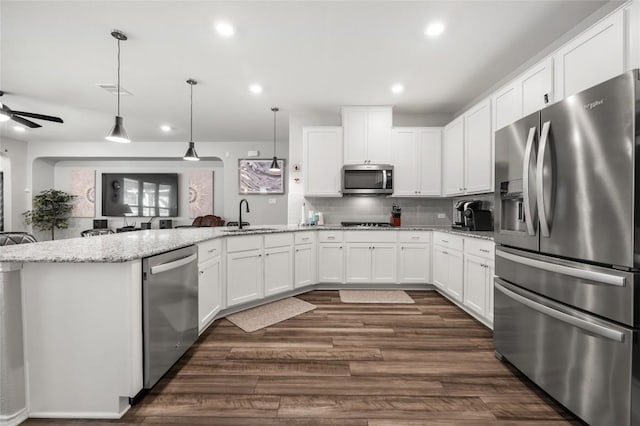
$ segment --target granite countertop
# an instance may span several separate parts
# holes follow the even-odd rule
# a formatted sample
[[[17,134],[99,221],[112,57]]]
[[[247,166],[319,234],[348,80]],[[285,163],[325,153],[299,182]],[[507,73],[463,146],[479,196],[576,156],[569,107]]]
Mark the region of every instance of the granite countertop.
[[[213,228],[207,227],[139,231],[97,236],[59,240],[0,247],[0,262],[9,262],[28,263],[32,262],[55,263],[113,263],[124,262],[150,256],[188,246],[208,240],[231,236],[319,230],[380,231],[436,231],[489,240],[493,240],[493,232],[489,231],[470,232],[454,230],[446,227],[430,226],[412,226],[381,228],[357,227],[344,227],[340,225],[308,226],[288,225],[266,225],[247,227],[248,231],[238,233],[237,228],[217,227]]]

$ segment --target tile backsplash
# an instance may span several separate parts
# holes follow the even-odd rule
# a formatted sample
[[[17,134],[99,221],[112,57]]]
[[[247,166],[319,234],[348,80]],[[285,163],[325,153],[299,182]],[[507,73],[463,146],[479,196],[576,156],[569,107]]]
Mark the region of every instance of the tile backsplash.
[[[338,224],[343,221],[356,221],[389,222],[393,204],[399,205],[402,210],[402,225],[417,225],[446,226],[451,225],[453,216],[452,199],[448,198],[435,198],[431,199],[415,198],[400,198],[356,196],[338,198],[305,198],[307,212],[310,210],[323,212],[325,224]],[[444,218],[438,218],[438,214],[444,215]]]

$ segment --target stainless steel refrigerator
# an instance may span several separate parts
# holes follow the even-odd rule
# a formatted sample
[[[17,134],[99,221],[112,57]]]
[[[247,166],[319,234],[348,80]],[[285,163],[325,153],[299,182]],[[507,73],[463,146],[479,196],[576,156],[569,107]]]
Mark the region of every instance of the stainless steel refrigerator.
[[[494,339],[497,355],[503,357],[576,415],[591,425],[640,425],[640,348],[638,342],[640,327],[640,155],[640,72],[633,70],[551,105],[495,132],[495,212],[496,268],[494,314]]]

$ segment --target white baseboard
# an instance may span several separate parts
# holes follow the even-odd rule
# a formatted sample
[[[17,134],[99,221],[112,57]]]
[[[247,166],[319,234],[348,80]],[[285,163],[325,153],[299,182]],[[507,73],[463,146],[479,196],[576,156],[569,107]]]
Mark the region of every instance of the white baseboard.
[[[18,425],[23,422],[28,418],[28,412],[26,408],[24,408],[11,415],[6,415],[0,416],[0,426],[14,426]]]
[[[28,414],[28,418],[53,418],[76,419],[119,419],[123,417],[126,412],[130,409],[130,406],[126,406],[120,413],[108,412],[48,412],[44,411],[40,412],[32,412]]]

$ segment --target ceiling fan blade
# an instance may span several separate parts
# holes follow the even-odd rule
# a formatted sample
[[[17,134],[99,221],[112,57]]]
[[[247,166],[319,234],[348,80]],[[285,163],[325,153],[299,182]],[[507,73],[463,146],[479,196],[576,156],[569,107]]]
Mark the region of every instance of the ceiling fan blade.
[[[42,127],[41,125],[29,120],[14,115],[10,118],[14,121],[30,128],[38,128]]]
[[[14,109],[13,113],[14,115],[18,115],[42,120],[50,121],[54,122],[63,123],[62,119],[58,117],[40,114],[21,111],[15,111]]]

